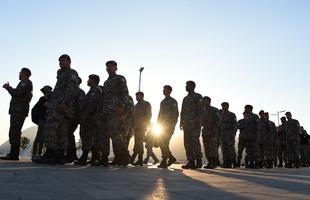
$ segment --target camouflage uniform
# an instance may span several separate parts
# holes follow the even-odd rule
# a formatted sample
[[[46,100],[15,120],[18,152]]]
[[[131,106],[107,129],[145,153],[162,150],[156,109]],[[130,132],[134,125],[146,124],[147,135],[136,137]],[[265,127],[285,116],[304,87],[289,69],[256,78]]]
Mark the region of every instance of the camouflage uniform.
[[[214,107],[210,106],[204,110],[204,112],[202,120],[202,127],[203,127],[202,131],[202,135],[205,152],[206,159],[207,159],[209,163],[213,161],[212,159],[217,162],[217,161],[219,157],[218,151],[219,143],[219,135],[220,121],[220,117],[218,109]]]
[[[97,119],[102,108],[102,92],[100,87],[98,86],[93,86],[95,87],[91,87],[89,91],[86,95],[83,101],[84,106],[82,108],[80,112],[80,119],[81,123],[80,128],[80,135],[82,142],[82,148],[83,152],[89,152],[93,146],[95,142],[94,140],[99,139],[94,135],[98,133]]]
[[[202,156],[201,149],[201,145],[199,140],[201,131],[201,122],[203,110],[202,101],[202,97],[200,94],[196,93],[191,93],[193,94],[188,94],[183,100],[182,104],[181,117],[180,123],[184,130],[184,144],[186,152],[187,160],[191,162],[195,160],[201,160]]]
[[[20,81],[16,88],[9,87],[8,89],[7,89],[12,98],[11,98],[9,111],[10,117],[10,118],[9,141],[11,145],[11,150],[9,154],[12,156],[19,156],[19,152],[21,140],[21,130],[23,126],[25,119],[28,115],[29,111],[29,105],[32,98],[32,92],[33,88],[32,83],[28,78],[28,80],[24,80]]]
[[[165,160],[170,157],[171,157],[171,152],[169,148],[169,144],[175,128],[179,114],[177,101],[173,98],[169,96],[167,96],[161,101],[159,114],[158,115],[157,121],[160,125],[162,129],[161,132],[161,139],[159,145],[162,153],[162,157],[164,161]]]
[[[59,69],[57,73],[57,81],[51,98],[48,105],[47,115],[48,115],[45,126],[44,131],[44,140],[46,147],[52,150],[57,151],[63,151],[66,149],[68,136],[67,135],[68,131],[68,127],[75,114],[74,109],[74,104],[76,100],[79,90],[78,78],[78,74],[75,70],[68,68],[70,69]],[[58,104],[66,104],[68,110],[64,113],[59,113],[56,109]]]
[[[301,162],[303,167],[305,167],[309,166],[310,162],[310,150],[309,143],[310,137],[307,133],[306,130],[302,130],[300,134],[300,156]]]
[[[229,111],[226,112],[222,110],[220,112],[221,123],[220,126],[220,140],[224,163],[229,162],[235,162],[236,160],[236,154],[234,145],[235,143],[235,137],[237,129],[237,120],[235,114]]]
[[[300,126],[298,121],[294,119],[288,119],[286,123],[287,132],[286,143],[287,141],[286,145],[288,160],[290,162],[295,162],[295,163],[299,161],[299,141],[300,139],[299,134]]]
[[[257,126],[259,118],[256,114],[250,113],[245,118],[244,134],[246,142],[245,148],[246,148],[247,159],[249,162],[253,162],[258,161],[259,157],[258,143],[259,139],[257,130]]]
[[[282,166],[284,160],[285,164],[287,161],[286,144],[286,134],[287,136],[285,124],[283,124],[279,126],[277,131],[279,143],[278,152],[279,165]]]
[[[112,75],[104,82],[103,89],[103,111],[99,119],[100,139],[100,147],[103,155],[102,156],[106,161],[110,152],[109,139],[111,138],[113,143],[115,144],[115,148],[114,152],[119,155],[121,159],[129,159],[129,154],[123,132],[124,130],[121,125],[124,120],[124,114],[119,117],[116,112],[117,107],[125,109],[126,104],[128,100],[128,90],[126,80],[123,76],[119,75]]]
[[[244,129],[245,131],[245,119],[242,119],[237,122],[239,131],[239,136],[238,147],[237,162],[240,164],[242,157],[243,149],[244,151],[246,143]]]
[[[266,119],[259,119],[258,123],[259,147],[259,158],[258,160],[263,163],[272,161],[273,157],[272,146],[272,130],[268,120]]]
[[[145,135],[145,134],[149,125],[152,114],[151,110],[151,106],[149,102],[143,100],[141,101],[137,101],[139,102],[135,105],[133,115],[134,120],[133,124],[134,132],[134,136],[135,140],[133,152],[136,154],[143,155],[144,150],[143,143]]]

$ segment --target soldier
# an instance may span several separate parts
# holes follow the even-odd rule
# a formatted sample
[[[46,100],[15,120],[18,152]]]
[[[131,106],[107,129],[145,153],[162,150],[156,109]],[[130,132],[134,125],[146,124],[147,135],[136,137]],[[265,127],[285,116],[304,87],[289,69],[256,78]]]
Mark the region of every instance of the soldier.
[[[151,107],[150,103],[144,100],[144,93],[140,91],[136,93],[136,97],[137,103],[134,108],[133,117],[134,123],[133,121],[134,137],[135,141],[134,145],[133,154],[131,158],[131,163],[136,166],[138,165],[143,166],[143,154],[144,150],[143,143],[145,135],[150,123],[151,115],[152,117]],[[134,163],[134,161],[137,155],[138,155],[138,161]]]
[[[286,137],[287,144],[288,163],[287,168],[292,168],[294,163],[294,165],[297,169],[298,168],[300,167],[299,162],[299,136],[300,126],[298,121],[294,119],[292,119],[292,116],[290,112],[286,112],[285,114],[287,119],[286,125],[287,131],[287,139]]]
[[[245,149],[246,147],[247,160],[249,164],[246,163],[246,167],[249,168],[254,168],[258,167],[259,161],[259,155],[258,144],[259,138],[257,129],[258,127],[258,121],[259,117],[251,111],[253,110],[253,105],[246,105],[245,108],[245,113],[246,117],[245,119],[244,134],[246,142]]]
[[[119,159],[119,165],[123,166],[127,166],[130,162],[130,156],[128,151],[126,139],[124,137],[123,129],[121,125],[123,123],[125,111],[125,107],[128,100],[128,90],[126,80],[123,76],[116,74],[117,68],[117,63],[114,61],[108,61],[106,64],[106,70],[109,75],[108,79],[104,82],[103,89],[103,112],[102,112],[99,125],[101,139],[100,140],[101,144],[100,145],[102,153],[102,157],[99,163],[96,163],[96,165],[102,165],[107,166],[109,153],[110,153],[109,140],[111,138],[115,145],[114,153]]]
[[[102,108],[102,93],[101,89],[98,85],[100,81],[99,75],[91,74],[89,77],[87,84],[90,88],[90,89],[84,99],[84,104],[80,111],[80,135],[82,142],[82,147],[83,153],[81,157],[79,158],[77,162],[74,162],[75,165],[87,165],[87,158],[89,153],[94,145],[96,139],[95,134],[98,132],[97,119]]]
[[[272,154],[271,147],[272,137],[268,120],[264,111],[262,109],[259,113],[260,118],[258,121],[258,128],[257,126],[258,132],[258,137],[259,137],[258,141],[259,153],[259,157],[257,166],[262,169],[264,165],[267,168],[272,168],[273,163],[272,162]]]
[[[0,157],[0,159],[5,160],[19,160],[20,147],[21,139],[21,130],[23,126],[25,119],[28,115],[29,109],[29,104],[32,98],[32,92],[33,88],[31,80],[28,79],[31,75],[31,71],[27,68],[22,68],[19,74],[19,79],[20,81],[16,88],[12,88],[8,82],[3,85],[3,88],[6,89],[11,96],[10,106],[9,110],[10,118],[9,141],[11,146],[10,147],[10,152],[6,156]]]
[[[179,114],[178,109],[178,104],[176,100],[170,96],[170,95],[172,91],[172,87],[169,85],[165,85],[163,89],[163,93],[165,97],[161,102],[160,106],[160,110],[158,115],[157,122],[160,125],[161,129],[161,136],[160,134],[161,139],[159,145],[160,148],[162,153],[162,159],[161,164],[157,166],[160,168],[166,168],[176,162],[176,159],[172,154],[169,148],[169,146],[170,140],[174,132],[175,126],[177,122]],[[167,164],[167,159],[169,159],[168,163]]]
[[[41,157],[44,141],[43,143],[44,126],[46,121],[47,115],[47,107],[48,101],[50,98],[52,94],[52,87],[48,86],[44,86],[41,90],[41,91],[44,95],[39,100],[32,109],[31,112],[32,120],[36,125],[37,123],[38,127],[35,139],[33,143],[32,157],[32,161],[35,162],[41,159]]]
[[[228,102],[224,102],[221,104],[222,108],[219,113],[220,113],[221,122],[220,127],[220,140],[223,157],[224,162],[222,166],[223,168],[227,168],[236,167],[236,154],[234,145],[235,143],[235,137],[237,129],[237,120],[235,114],[229,111],[229,104]]]
[[[212,169],[217,167],[217,163],[219,158],[218,152],[219,144],[219,135],[220,121],[220,117],[219,112],[217,108],[211,106],[211,98],[206,96],[204,98],[203,96],[203,101],[204,111],[202,119],[202,128],[203,126],[202,133],[203,143],[205,151],[205,155],[208,162],[208,163],[204,168],[208,169]]]
[[[74,107],[74,116],[70,124],[68,131],[68,143],[66,151],[65,159],[67,163],[71,163],[76,160],[77,160],[76,149],[76,143],[74,133],[76,130],[79,124],[79,117],[81,114],[81,109],[84,105],[82,104],[84,104],[83,100],[85,96],[85,92],[79,87],[79,91],[73,107]],[[82,82],[82,80],[80,77],[78,78],[79,84],[79,86]]]
[[[243,151],[245,148],[245,146],[246,142],[244,133],[245,125],[245,120],[246,116],[245,113],[246,115],[245,111],[243,114],[244,118],[239,120],[237,123],[239,131],[239,138],[238,145],[237,162],[237,167],[240,167]],[[247,163],[247,159],[245,156],[245,163]]]
[[[79,91],[79,84],[78,73],[73,69],[71,69],[71,59],[69,55],[65,54],[59,57],[59,64],[60,68],[57,72],[57,80],[51,99],[48,104],[47,119],[45,124],[44,133],[44,140],[46,148],[46,151],[39,163],[52,164],[65,164],[65,159],[64,154],[67,147],[68,130],[70,123],[74,117],[74,104],[78,95]]]
[[[310,154],[309,149],[310,136],[308,135],[306,130],[301,126],[300,129],[300,150],[301,166],[304,167],[309,167],[310,162],[309,158]]]
[[[286,134],[287,136],[286,129],[286,119],[285,117],[281,117],[280,120],[281,120],[281,124],[278,128],[277,131],[279,143],[278,152],[278,158],[279,162],[278,167],[281,168],[283,167],[283,160],[285,163],[285,165],[287,165],[287,161],[286,144]]]
[[[180,125],[180,129],[183,130],[184,128],[184,144],[186,152],[188,163],[182,166],[183,169],[194,169],[202,167],[202,163],[201,159],[202,157],[200,141],[199,141],[201,130],[201,122],[203,110],[202,101],[202,96],[194,91],[196,86],[195,82],[191,81],[186,81],[186,90],[188,94],[183,100],[182,105]]]
[[[269,126],[270,136],[269,136],[271,141],[269,142],[270,144],[270,152],[271,150],[270,157],[268,154],[268,156],[271,160],[268,162],[272,162],[273,160],[273,164],[276,168],[277,164],[277,160],[278,148],[278,140],[276,127],[275,123],[269,120],[269,114],[267,111],[265,114],[267,120],[269,124]]]

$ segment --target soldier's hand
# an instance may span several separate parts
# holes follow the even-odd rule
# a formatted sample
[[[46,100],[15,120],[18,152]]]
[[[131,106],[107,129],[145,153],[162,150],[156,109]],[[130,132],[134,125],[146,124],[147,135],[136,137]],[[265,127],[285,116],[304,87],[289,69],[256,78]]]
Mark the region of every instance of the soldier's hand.
[[[3,87],[3,88],[8,89],[10,87],[9,82],[8,82],[4,84]]]
[[[117,117],[120,118],[124,115],[125,112],[123,108],[121,107],[116,107],[116,108],[115,112]]]
[[[56,110],[59,114],[63,114],[67,112],[68,108],[69,107],[65,104],[59,104],[56,106]]]

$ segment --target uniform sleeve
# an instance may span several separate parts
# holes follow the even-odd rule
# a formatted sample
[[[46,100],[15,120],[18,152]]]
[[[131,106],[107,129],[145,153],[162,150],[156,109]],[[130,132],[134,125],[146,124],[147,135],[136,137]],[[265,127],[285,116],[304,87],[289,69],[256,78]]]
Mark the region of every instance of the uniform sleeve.
[[[199,94],[198,101],[198,118],[201,124],[202,123],[203,113],[203,109],[204,111],[203,107],[203,103],[201,94],[200,96]]]
[[[237,119],[235,114],[233,114],[233,127],[235,132],[236,132],[238,128],[238,124]]]
[[[184,105],[184,100],[183,98],[182,104],[180,116],[180,125],[183,125],[184,122],[183,121],[184,115],[183,117],[184,113],[184,107],[183,109]]]
[[[66,87],[65,91],[65,95],[63,99],[64,102],[69,103],[73,103],[77,100],[76,99],[79,92],[78,75],[76,72],[74,72],[70,74],[68,78]]]
[[[125,106],[128,100],[127,101],[128,97],[129,94],[127,85],[126,80],[124,77],[120,76],[119,83],[119,94],[118,99],[117,106],[119,106],[123,108],[125,108]]]
[[[176,124],[178,119],[179,113],[178,109],[178,105],[177,101],[173,101],[172,106],[172,115],[173,123]]]
[[[32,91],[32,83],[29,81],[23,81],[18,84],[18,85],[15,89],[11,87],[8,88],[8,90],[9,94],[13,97],[20,97]]]
[[[150,122],[152,115],[152,111],[151,106],[148,102],[147,105],[146,114],[147,112],[146,116],[147,118],[147,122]]]

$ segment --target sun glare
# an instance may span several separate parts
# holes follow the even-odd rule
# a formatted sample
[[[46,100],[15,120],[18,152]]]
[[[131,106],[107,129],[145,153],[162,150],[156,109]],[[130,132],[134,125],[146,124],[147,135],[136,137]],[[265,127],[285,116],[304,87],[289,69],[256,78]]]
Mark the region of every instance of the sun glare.
[[[160,135],[161,133],[161,126],[159,124],[155,124],[153,127],[153,131],[155,135]]]

